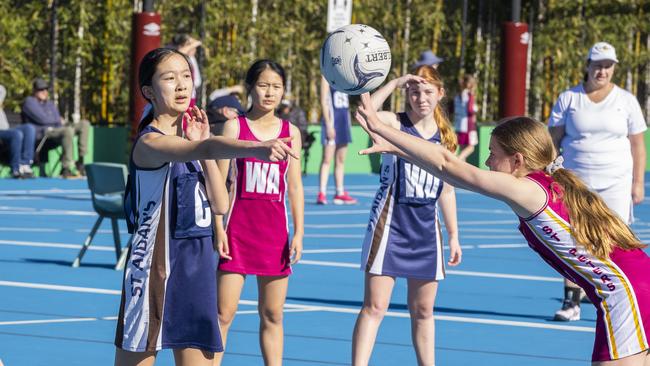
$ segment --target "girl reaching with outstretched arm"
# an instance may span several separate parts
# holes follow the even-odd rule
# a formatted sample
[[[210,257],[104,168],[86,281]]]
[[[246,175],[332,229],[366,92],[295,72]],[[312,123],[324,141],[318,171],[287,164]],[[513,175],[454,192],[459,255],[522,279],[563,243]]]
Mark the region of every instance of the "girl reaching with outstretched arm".
[[[362,258],[362,269],[366,272],[365,281],[364,302],[356,323],[353,336],[352,365],[368,365],[378,329],[389,304],[396,277],[406,278],[408,282],[408,305],[411,319],[412,339],[419,365],[434,365],[434,327],[433,310],[439,281],[445,277],[443,254],[443,245],[438,208],[439,201],[447,233],[447,239],[451,252],[448,264],[454,266],[461,262],[461,251],[458,239],[455,193],[453,187],[427,172],[411,160],[391,154],[383,154],[382,158],[380,186],[372,206],[369,225],[363,245]],[[444,86],[438,72],[430,66],[420,66],[413,75],[406,75],[390,81],[371,96],[372,110],[380,108],[388,97],[398,88],[405,88],[408,99],[408,111],[397,113],[383,111],[376,113],[381,123],[412,136],[422,142],[428,141],[452,152],[456,150],[456,136],[440,105],[444,95]]]
[[[369,95],[364,94],[356,118],[373,140],[373,145],[360,153],[391,153],[413,161],[437,177],[456,186],[477,192],[502,201],[509,205],[520,221],[519,229],[531,248],[557,271],[583,288],[597,309],[596,334],[591,365],[614,366],[647,366],[650,362],[648,339],[650,335],[650,258],[642,249],[647,247],[639,241],[624,222],[606,206],[598,195],[590,191],[582,181],[563,167],[545,125],[527,117],[517,117],[504,120],[493,130],[490,142],[490,154],[486,162],[489,171],[482,170],[464,162],[447,150],[438,145],[428,143],[383,124],[375,112]]]

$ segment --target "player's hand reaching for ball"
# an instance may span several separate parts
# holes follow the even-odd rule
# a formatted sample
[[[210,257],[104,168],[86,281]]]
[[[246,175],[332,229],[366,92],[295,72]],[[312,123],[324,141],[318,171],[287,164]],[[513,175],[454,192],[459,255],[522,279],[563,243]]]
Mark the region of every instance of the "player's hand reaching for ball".
[[[368,134],[373,142],[372,146],[359,152],[359,154],[366,155],[376,153],[395,153],[399,151],[396,147],[381,136],[380,133],[381,129],[391,128],[380,121],[376,111],[372,106],[372,102],[369,93],[365,93],[361,95],[361,100],[362,104],[358,107],[355,117],[361,126]]]

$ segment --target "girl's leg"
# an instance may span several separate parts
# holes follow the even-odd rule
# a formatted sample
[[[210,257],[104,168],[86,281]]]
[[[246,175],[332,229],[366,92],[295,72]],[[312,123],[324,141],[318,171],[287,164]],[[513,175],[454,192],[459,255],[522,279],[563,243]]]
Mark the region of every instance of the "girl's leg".
[[[411,321],[412,339],[418,361],[418,365],[423,366],[423,365],[430,366],[435,364],[435,328],[433,315],[433,311],[438,285],[438,281],[426,280],[408,279],[408,303]]]
[[[347,151],[347,145],[337,145],[335,151],[335,159],[334,174],[336,190],[337,190],[336,195],[342,195],[344,190],[344,167]]]
[[[640,353],[619,359],[614,361],[592,362],[592,366],[650,366],[650,350],[647,350]]]
[[[323,149],[322,161],[321,162],[319,174],[319,200],[322,193],[323,202],[316,202],[319,203],[326,203],[326,192],[331,162],[334,156],[335,146],[330,144],[322,145]]]
[[[215,353],[192,348],[185,348],[183,349],[175,349],[173,350],[175,362],[175,366],[212,366]]]
[[[258,282],[258,289],[259,299],[258,310],[260,318],[260,345],[264,360],[265,365],[269,366],[282,365],[283,347],[283,309],[286,298],[288,283],[288,276],[257,276]]]
[[[378,330],[380,324],[390,304],[390,299],[395,282],[395,277],[374,275],[366,273],[365,277],[364,292],[364,301],[363,306],[359,314],[353,331],[352,348],[352,366],[363,366],[368,365]]]
[[[225,350],[228,332],[236,313],[242,289],[245,279],[245,275],[228,272],[218,272],[218,309],[219,321],[223,345]],[[225,352],[216,353],[214,359],[214,366],[220,366],[223,356]]]
[[[156,351],[142,352],[133,352],[124,350],[120,348],[116,348],[114,366],[149,366],[154,365],[156,355]]]
[[[580,320],[580,302],[581,290],[579,286],[565,278],[564,281],[564,297],[561,309],[555,313],[554,319],[558,321],[575,321]]]

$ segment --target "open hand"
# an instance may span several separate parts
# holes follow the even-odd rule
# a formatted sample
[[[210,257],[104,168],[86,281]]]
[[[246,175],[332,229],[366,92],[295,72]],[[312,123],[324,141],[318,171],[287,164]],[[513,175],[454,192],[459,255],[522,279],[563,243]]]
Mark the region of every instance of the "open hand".
[[[376,112],[372,106],[369,93],[365,93],[361,95],[362,105],[359,106],[355,115],[355,118],[361,126],[368,134],[373,142],[372,146],[366,149],[359,151],[359,154],[366,155],[376,153],[394,153],[398,150],[396,147],[377,133],[383,128],[390,128],[382,123],[379,119]]]
[[[206,139],[210,137],[210,130],[207,116],[204,110],[201,109],[196,106],[190,108],[189,114],[188,112],[184,112],[184,117],[187,122],[187,125],[185,129],[185,134],[189,141],[201,141]]]

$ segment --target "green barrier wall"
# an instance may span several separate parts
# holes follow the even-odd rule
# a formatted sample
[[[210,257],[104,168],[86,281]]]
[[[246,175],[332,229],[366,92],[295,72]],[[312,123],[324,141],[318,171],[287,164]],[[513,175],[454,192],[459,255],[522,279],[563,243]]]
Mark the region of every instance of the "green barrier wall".
[[[120,127],[96,127],[92,126],[89,131],[88,152],[83,163],[87,164],[93,162],[109,162],[122,163],[126,164],[128,160],[128,128]],[[61,164],[62,148],[59,147],[48,152],[48,161],[44,168],[45,172],[42,175],[38,167],[35,167],[35,173],[41,176],[46,175],[52,177],[59,176],[62,168]],[[0,167],[0,177],[10,177],[10,167],[4,165]],[[78,159],[77,150],[77,138],[75,137],[74,143],[75,147],[74,149],[75,153],[74,157],[75,161]]]
[[[360,126],[352,126],[351,130],[352,134],[352,142],[348,147],[347,155],[345,163],[345,173],[360,173],[367,174],[379,171],[379,156],[375,155],[371,156],[359,155],[358,152],[370,146],[370,139]],[[321,130],[320,125],[310,125],[307,131],[313,132],[316,139],[309,150],[309,157],[307,163],[307,174],[318,174],[322,157]],[[334,163],[330,164],[330,171],[333,172]],[[304,168],[304,160],[302,163]]]
[[[379,173],[380,155],[363,156],[358,154],[358,152],[370,146],[371,142],[369,138],[360,126],[352,126],[352,142],[348,147],[348,151],[345,166],[346,173]],[[485,165],[485,161],[490,153],[488,148],[491,132],[495,126],[489,125],[478,127],[479,144],[475,150],[468,158],[468,162],[483,169],[487,169]],[[316,140],[312,145],[309,152],[309,158],[307,162],[307,173],[311,174],[318,173],[322,156],[322,146],[320,142],[320,138],[321,130],[320,126],[311,125],[308,131],[315,133]],[[333,172],[333,163],[329,169]]]
[[[128,128],[122,127],[92,127],[89,133],[89,153],[86,157],[85,163],[96,162],[106,162],[127,163],[129,150],[128,136],[129,132]],[[379,173],[380,155],[362,156],[357,152],[370,146],[370,140],[360,126],[352,126],[352,142],[348,147],[348,152],[345,167],[346,173],[356,173],[360,174]],[[468,162],[483,169],[487,169],[484,162],[490,154],[488,148],[491,132],[495,126],[490,125],[478,126],[479,143],[473,154],[468,157]],[[319,125],[310,125],[308,131],[314,132],[316,140],[311,147],[307,164],[307,174],[318,174],[322,153],[322,146],[320,142],[320,135],[321,129]],[[45,168],[48,176],[59,176],[61,168],[60,163],[61,148],[60,147],[49,152],[49,161]],[[650,129],[644,134],[646,150],[650,156]],[[0,166],[0,177],[7,177],[11,174],[8,166]],[[650,157],[646,162],[646,171],[650,171]],[[330,168],[333,172],[333,163]],[[304,154],[302,164],[304,163]]]

